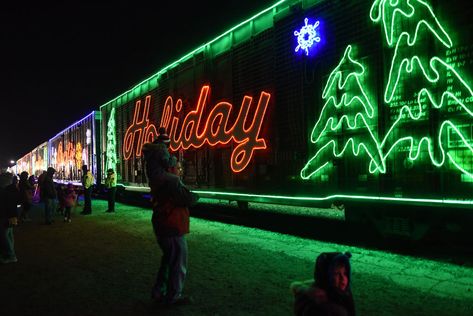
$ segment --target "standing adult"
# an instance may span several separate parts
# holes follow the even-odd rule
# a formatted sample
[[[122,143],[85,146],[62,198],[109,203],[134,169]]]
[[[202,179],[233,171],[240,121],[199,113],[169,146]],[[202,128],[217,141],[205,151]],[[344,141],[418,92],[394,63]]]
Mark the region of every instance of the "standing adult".
[[[47,170],[43,180],[40,184],[40,188],[41,198],[44,204],[45,216],[45,224],[48,225],[52,224],[54,222],[52,217],[54,210],[54,202],[57,197],[57,192],[53,180],[53,176],[56,171],[53,167],[49,167]]]
[[[84,193],[84,206],[83,210],[80,214],[84,215],[88,215],[92,213],[91,196],[94,182],[94,178],[92,174],[88,169],[87,165],[83,165],[82,168],[82,182]]]
[[[19,186],[20,198],[20,199],[22,207],[21,215],[20,216],[20,220],[21,222],[30,221],[30,218],[28,217],[28,213],[32,205],[33,195],[33,187],[29,181],[28,176],[28,172],[24,171],[20,174]]]
[[[43,196],[41,190],[41,188],[42,186],[47,173],[47,171],[43,170],[41,174],[38,177],[37,182],[37,186],[39,189],[39,195],[40,199],[38,199],[42,202],[43,200]]]
[[[189,233],[189,212],[188,207],[196,203],[198,196],[190,192],[180,180],[180,168],[175,157],[171,156],[168,150],[170,139],[164,128],[160,128],[157,140],[152,144],[145,144],[143,151],[146,161],[146,169],[152,196],[153,206],[152,225],[159,246],[162,252],[161,264],[152,291],[152,298],[158,301],[163,301],[170,305],[185,303],[189,300],[182,293],[187,272],[187,262],[188,252],[185,234]]]
[[[153,197],[153,208],[152,223],[154,232],[159,246],[162,252],[161,264],[157,274],[155,283],[152,289],[152,299],[170,305],[185,304],[190,302],[189,298],[183,295],[183,290],[187,272],[188,250],[187,243],[185,235],[189,233],[189,207],[197,202],[198,196],[192,193],[182,185],[182,189],[178,196],[172,192],[175,190],[166,186],[162,188],[162,194]],[[182,170],[181,166],[178,162],[175,166],[168,170],[179,177]],[[153,189],[152,192],[158,192]]]
[[[107,211],[106,212],[110,213],[115,212],[115,206],[116,186],[116,178],[114,170],[110,168],[110,169],[107,170],[107,176],[105,181],[105,185],[107,189],[108,207]]]
[[[0,263],[5,264],[18,262],[14,248],[13,227],[16,226],[18,221],[17,206],[19,202],[19,192],[16,186],[13,182],[13,175],[10,173],[4,173],[0,175]]]
[[[32,203],[40,202],[39,201],[38,191],[37,178],[34,176],[36,175],[30,175],[28,179],[28,181],[32,189]]]

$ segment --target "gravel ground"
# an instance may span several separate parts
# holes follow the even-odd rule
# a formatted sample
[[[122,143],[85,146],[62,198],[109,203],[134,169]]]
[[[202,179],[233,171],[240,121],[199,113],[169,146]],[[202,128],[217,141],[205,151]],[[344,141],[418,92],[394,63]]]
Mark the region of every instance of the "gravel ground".
[[[160,261],[160,251],[154,239],[150,223],[151,211],[119,203],[115,214],[104,213],[107,202],[94,199],[92,216],[79,216],[80,207],[75,212],[72,223],[63,223],[58,215],[55,223],[49,226],[41,224],[41,210],[38,205],[32,212],[33,221],[14,229],[18,263],[0,266],[2,315],[292,315],[292,299],[288,288],[291,281],[309,279],[312,274],[314,258],[322,251],[351,251],[353,268],[352,284],[358,315],[473,315],[473,268],[454,264],[296,237],[257,229],[226,224],[195,218],[191,218],[191,233],[188,237],[189,251],[189,272],[185,287],[186,294],[191,295],[194,301],[191,305],[167,308],[150,303],[149,294]]]

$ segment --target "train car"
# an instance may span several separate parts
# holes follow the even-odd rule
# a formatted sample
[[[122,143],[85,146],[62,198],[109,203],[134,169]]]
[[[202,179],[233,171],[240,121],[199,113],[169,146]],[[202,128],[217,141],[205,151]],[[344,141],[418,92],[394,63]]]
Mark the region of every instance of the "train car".
[[[473,178],[473,37],[472,6],[463,1],[409,1],[366,0],[338,1],[306,0],[302,1],[280,1],[181,57],[127,91],[101,106],[102,124],[103,168],[116,168],[120,183],[128,189],[147,188],[142,150],[143,144],[155,140],[159,127],[165,127],[171,138],[170,150],[185,163],[184,182],[203,196],[245,202],[264,202],[296,205],[327,206],[333,203],[345,205],[347,216],[352,219],[370,219],[389,230],[400,229],[412,234],[411,223],[461,213],[471,217]]]
[[[16,174],[20,174],[24,171],[28,172],[29,175],[33,174],[32,172],[33,168],[32,161],[32,152],[30,152],[28,153],[16,161],[16,169],[15,167]]]
[[[89,169],[100,179],[101,171],[98,167],[100,164],[101,155],[99,139],[100,141],[100,112],[94,111],[88,115],[60,132],[48,141],[49,165],[56,169],[55,180],[66,182],[80,183],[82,174],[81,169],[83,165],[87,165]]]
[[[31,167],[32,173],[29,175],[34,174],[37,178],[43,171],[47,170],[48,164],[48,142],[44,142],[34,149],[31,153],[31,161],[32,169]]]

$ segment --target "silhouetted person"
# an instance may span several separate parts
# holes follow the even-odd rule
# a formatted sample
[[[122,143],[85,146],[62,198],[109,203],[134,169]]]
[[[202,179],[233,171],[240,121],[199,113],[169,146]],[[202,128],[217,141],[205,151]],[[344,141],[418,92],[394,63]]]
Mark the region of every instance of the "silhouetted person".
[[[189,298],[182,295],[185,280],[187,273],[187,266],[188,250],[185,235],[189,233],[189,211],[188,207],[192,205],[197,201],[198,197],[186,189],[186,195],[182,194],[178,197],[174,196],[171,191],[167,191],[166,186],[160,187],[164,192],[158,196],[153,197],[153,209],[152,222],[153,228],[158,244],[162,251],[162,255],[160,267],[156,279],[155,284],[152,289],[152,298],[159,302],[163,302],[170,305],[190,303]],[[175,167],[170,168],[170,172],[178,176],[182,169],[178,163]]]
[[[49,225],[54,222],[52,217],[54,210],[54,202],[57,197],[57,192],[53,180],[53,176],[56,171],[54,168],[50,167],[47,170],[46,174],[43,179],[40,183],[40,190],[42,201],[44,202],[45,218],[45,224]]]
[[[33,194],[34,187],[32,186],[28,180],[28,172],[24,171],[20,174],[19,186],[20,198],[20,200],[22,207],[20,218],[21,223],[22,222],[29,221],[28,213],[32,206]]]
[[[107,190],[108,210],[107,208],[106,212],[110,213],[115,211],[115,206],[116,186],[116,178],[114,170],[110,168],[110,169],[107,170],[107,176],[105,182],[105,186]]]
[[[15,253],[14,246],[13,227],[17,225],[18,220],[17,206],[20,201],[20,196],[15,179],[18,179],[10,173],[0,174],[0,263],[5,264],[10,263],[14,263],[18,261]]]
[[[82,212],[80,213],[83,215],[87,215],[92,213],[91,196],[94,182],[94,178],[91,172],[88,170],[87,165],[83,165],[82,168],[82,182],[84,193],[84,207]]]
[[[40,201],[43,201],[43,196],[41,190],[41,188],[42,186],[47,173],[47,171],[43,171],[38,177],[37,186],[39,189]]]
[[[158,138],[152,143],[147,143],[143,145],[143,153],[146,163],[146,173],[150,187],[158,189],[166,183],[166,186],[175,185],[176,187],[179,181],[179,177],[168,172],[168,169],[176,165],[177,159],[169,153],[168,147],[170,143],[170,139],[164,128],[160,127]]]

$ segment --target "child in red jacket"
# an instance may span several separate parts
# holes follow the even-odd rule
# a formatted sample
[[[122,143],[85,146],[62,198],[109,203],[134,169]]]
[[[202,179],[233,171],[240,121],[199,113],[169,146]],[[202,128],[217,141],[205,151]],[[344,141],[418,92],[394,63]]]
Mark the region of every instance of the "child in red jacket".
[[[77,195],[75,191],[72,183],[69,183],[66,188],[64,194],[64,206],[65,210],[64,215],[64,222],[71,222],[71,209],[75,206],[77,198]]]

